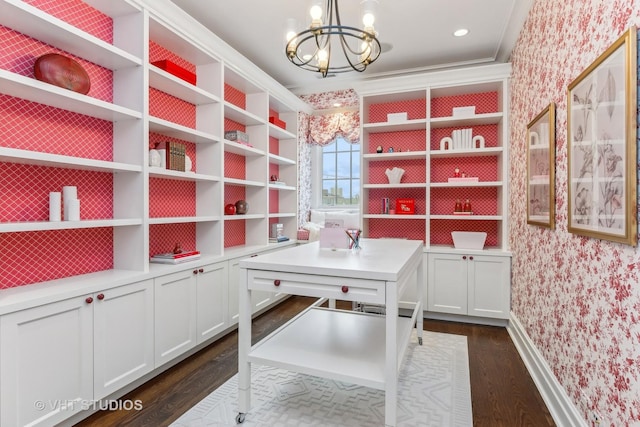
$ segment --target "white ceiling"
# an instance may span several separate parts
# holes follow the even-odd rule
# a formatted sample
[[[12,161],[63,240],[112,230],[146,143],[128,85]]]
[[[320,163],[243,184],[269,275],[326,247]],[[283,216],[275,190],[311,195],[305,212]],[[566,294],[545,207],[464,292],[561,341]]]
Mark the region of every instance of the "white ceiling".
[[[353,80],[419,72],[433,69],[507,61],[533,0],[379,0],[375,24],[381,44],[392,47],[386,51],[363,73],[350,72],[323,79],[316,73],[300,69],[289,62],[284,51],[287,20],[292,17],[299,23],[306,23],[310,0],[171,0],[206,27],[284,86],[299,94],[320,92],[348,87]],[[343,25],[361,27],[359,0],[340,0],[339,7]],[[453,37],[453,31],[462,27],[468,28],[470,32],[466,37]]]

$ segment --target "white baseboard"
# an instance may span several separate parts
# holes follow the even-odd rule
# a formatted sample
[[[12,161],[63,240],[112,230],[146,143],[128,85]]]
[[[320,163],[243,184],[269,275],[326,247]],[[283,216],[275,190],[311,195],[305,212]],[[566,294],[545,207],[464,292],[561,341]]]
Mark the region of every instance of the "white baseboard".
[[[512,311],[509,324],[507,330],[522,359],[526,366],[556,424],[561,427],[588,427],[587,422],[580,413],[571,400],[532,341]]]

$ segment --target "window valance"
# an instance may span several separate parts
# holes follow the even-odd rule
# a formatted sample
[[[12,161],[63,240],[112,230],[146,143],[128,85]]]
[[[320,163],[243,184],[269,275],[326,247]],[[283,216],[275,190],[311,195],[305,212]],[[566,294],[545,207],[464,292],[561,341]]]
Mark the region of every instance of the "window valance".
[[[325,146],[331,143],[339,136],[350,143],[359,143],[360,139],[360,122],[359,111],[345,111],[336,113],[322,114],[309,116],[309,131],[307,141],[310,144]]]

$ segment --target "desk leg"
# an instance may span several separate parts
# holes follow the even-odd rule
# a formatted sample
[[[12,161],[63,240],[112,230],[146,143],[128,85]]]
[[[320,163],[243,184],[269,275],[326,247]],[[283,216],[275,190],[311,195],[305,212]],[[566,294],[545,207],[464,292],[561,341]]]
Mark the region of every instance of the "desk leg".
[[[385,426],[390,427],[396,426],[397,412],[398,370],[397,343],[398,296],[398,288],[396,282],[386,282],[386,300],[385,337]]]
[[[417,292],[418,310],[416,324],[418,342],[421,346],[423,342],[423,334],[424,312],[424,294],[426,287],[424,273],[424,255],[421,255],[421,259],[416,272],[417,276]]]
[[[251,366],[248,360],[248,356],[251,346],[251,292],[248,287],[248,270],[241,268],[239,276],[240,278],[238,285],[239,289],[239,314],[238,337],[238,405],[239,413],[236,422],[243,422],[244,416],[249,410],[251,406]]]

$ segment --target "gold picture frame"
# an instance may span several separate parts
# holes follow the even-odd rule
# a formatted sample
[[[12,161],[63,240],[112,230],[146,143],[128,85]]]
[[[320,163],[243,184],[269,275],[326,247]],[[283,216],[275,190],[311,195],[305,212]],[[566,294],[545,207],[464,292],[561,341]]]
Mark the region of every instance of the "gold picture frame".
[[[527,223],[552,229],[555,227],[555,104],[551,103],[527,125]]]
[[[568,148],[568,231],[575,234],[637,246],[637,160],[636,147],[637,141],[636,128],[637,90],[636,27],[631,27],[568,86],[567,144]]]

